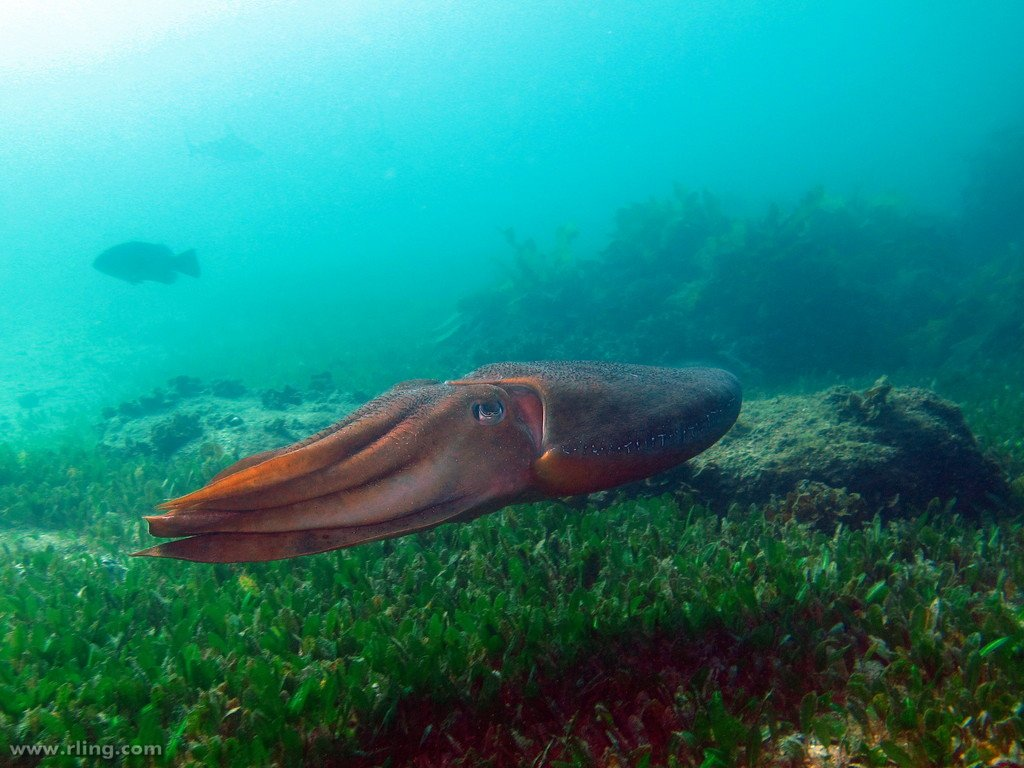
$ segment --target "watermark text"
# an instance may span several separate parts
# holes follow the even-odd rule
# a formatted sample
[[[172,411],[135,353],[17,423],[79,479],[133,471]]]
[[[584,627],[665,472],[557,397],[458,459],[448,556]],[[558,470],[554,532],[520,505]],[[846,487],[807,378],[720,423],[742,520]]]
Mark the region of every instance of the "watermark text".
[[[100,744],[80,740],[63,744],[52,744],[38,743],[9,745],[12,757],[52,757],[56,756],[79,757],[97,757],[109,760],[130,756],[162,756],[163,746],[152,744]]]

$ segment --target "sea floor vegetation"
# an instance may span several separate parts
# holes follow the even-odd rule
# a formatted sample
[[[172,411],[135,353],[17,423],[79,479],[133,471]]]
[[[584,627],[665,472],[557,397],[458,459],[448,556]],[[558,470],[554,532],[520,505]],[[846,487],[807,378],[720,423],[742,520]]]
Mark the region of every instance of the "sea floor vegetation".
[[[625,500],[601,510],[578,510],[559,503],[522,505],[465,525],[290,562],[216,566],[125,557],[144,542],[139,517],[158,501],[210,475],[224,459],[105,455],[83,448],[0,450],[0,518],[5,524],[0,582],[0,755],[22,745],[160,745],[160,757],[127,756],[125,765],[621,765],[842,765],[887,766],[1018,765],[1024,763],[1024,525],[1019,514],[991,520],[962,519],[953,505],[935,503],[912,519],[829,529],[808,526],[770,507],[711,510],[692,500],[665,497]],[[42,758],[45,765],[92,764],[79,756]],[[14,764],[34,765],[41,757],[22,756]]]

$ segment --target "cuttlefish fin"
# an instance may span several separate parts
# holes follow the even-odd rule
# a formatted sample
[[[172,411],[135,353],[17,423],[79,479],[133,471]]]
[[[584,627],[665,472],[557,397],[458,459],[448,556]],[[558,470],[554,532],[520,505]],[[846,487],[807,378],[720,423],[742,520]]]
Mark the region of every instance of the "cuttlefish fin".
[[[211,563],[227,563],[277,560],[320,553],[430,529],[445,522],[463,518],[471,505],[466,498],[447,501],[388,522],[357,526],[268,533],[215,533],[203,534],[164,543],[133,553],[132,556],[160,557]],[[473,508],[471,517],[477,516],[477,510]]]
[[[210,483],[219,481],[244,469],[256,465],[292,450],[292,446],[288,446],[281,448],[268,450],[260,452],[240,460],[217,473],[211,478]]]

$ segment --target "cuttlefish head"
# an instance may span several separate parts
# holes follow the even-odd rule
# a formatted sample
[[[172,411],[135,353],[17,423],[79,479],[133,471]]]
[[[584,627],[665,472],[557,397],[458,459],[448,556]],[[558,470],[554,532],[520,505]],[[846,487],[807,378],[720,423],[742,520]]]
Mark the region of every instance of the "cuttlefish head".
[[[735,421],[741,402],[739,385],[730,374],[714,369],[672,369],[585,362],[492,364],[451,382],[419,380],[398,385],[330,428],[295,445],[246,458],[216,476],[206,487],[160,505],[167,513],[147,518],[153,536],[190,537],[152,547],[136,554],[214,562],[279,559],[335,549],[430,528],[443,522],[474,517],[517,501],[590,492],[638,479],[684,461],[714,443]]]

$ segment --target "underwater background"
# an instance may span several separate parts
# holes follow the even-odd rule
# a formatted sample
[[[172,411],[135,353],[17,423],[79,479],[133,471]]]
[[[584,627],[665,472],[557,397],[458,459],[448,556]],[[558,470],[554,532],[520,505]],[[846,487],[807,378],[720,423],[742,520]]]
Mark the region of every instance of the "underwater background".
[[[89,765],[1024,765],[1024,200],[1024,6],[1017,2],[379,3],[92,2],[4,4],[0,27],[0,764]],[[892,391],[924,389],[961,414],[993,474],[992,487],[952,483],[872,499],[857,478],[763,500],[672,483],[589,499],[518,506],[469,524],[283,563],[220,566],[127,558],[152,542],[140,520],[159,502],[197,487],[237,457],[304,438],[403,378],[454,378],[490,361],[598,359],[668,366],[715,364],[740,377],[748,403],[841,391],[872,417]],[[101,252],[135,240],[197,253],[200,276],[134,283],[93,267]]]

